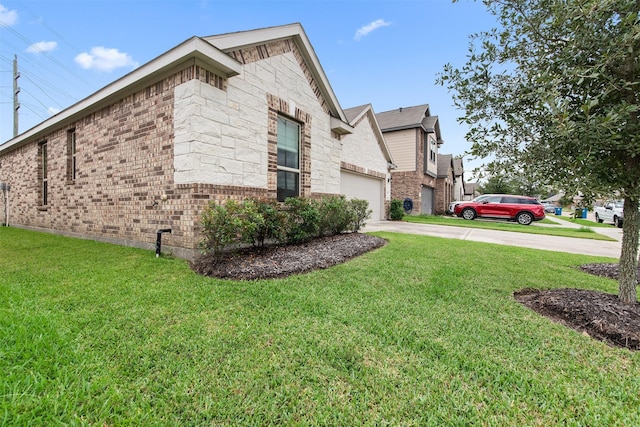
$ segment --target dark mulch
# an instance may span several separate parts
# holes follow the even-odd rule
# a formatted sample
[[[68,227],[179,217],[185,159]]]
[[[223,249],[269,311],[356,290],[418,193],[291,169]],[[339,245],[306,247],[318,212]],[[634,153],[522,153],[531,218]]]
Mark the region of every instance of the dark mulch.
[[[258,248],[249,248],[227,254],[221,260],[209,255],[202,256],[191,263],[192,269],[200,274],[212,277],[239,280],[248,280],[283,277],[329,267],[346,261],[387,244],[382,238],[360,233],[352,233],[316,239],[304,244]],[[555,289],[545,290],[525,289],[513,294],[516,300],[544,316],[573,329],[616,347],[622,347],[634,350],[640,350],[640,304],[627,305],[619,301],[615,295],[590,290],[572,289]],[[618,264],[588,264],[580,267],[584,272],[614,279],[618,278]]]
[[[341,235],[318,238],[306,243],[291,245],[278,245],[259,248],[248,248],[226,254],[221,260],[212,255],[205,255],[198,258],[191,263],[191,268],[199,274],[219,278],[243,280],[274,278],[282,277],[330,267],[348,260],[380,247],[386,244],[386,240],[370,235],[358,233],[350,233]]]
[[[620,301],[616,295],[596,291],[580,289],[554,289],[546,290],[524,289],[513,294],[517,300],[529,308],[550,319],[615,347],[627,348],[631,350],[640,350],[640,304],[626,304]],[[618,280],[618,264],[588,264],[579,267],[587,273]],[[638,273],[640,285],[640,266]]]

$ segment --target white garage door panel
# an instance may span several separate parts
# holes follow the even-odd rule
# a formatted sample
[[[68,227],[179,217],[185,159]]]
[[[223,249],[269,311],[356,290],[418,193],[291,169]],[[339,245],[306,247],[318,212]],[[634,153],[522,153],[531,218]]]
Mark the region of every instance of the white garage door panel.
[[[383,219],[384,210],[382,202],[383,200],[383,180],[356,174],[345,172],[341,172],[341,192],[349,199],[355,198],[369,201],[369,209],[372,211],[371,220],[377,220]]]

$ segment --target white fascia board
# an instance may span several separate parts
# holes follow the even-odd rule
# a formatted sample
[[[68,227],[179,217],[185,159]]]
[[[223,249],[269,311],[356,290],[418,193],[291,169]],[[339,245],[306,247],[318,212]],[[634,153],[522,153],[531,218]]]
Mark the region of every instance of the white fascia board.
[[[310,70],[329,106],[332,115],[347,124],[348,122],[313,48],[302,26],[298,23],[266,28],[206,37],[204,39],[220,49],[226,52],[279,40],[292,38],[297,45],[301,54],[307,63],[311,65]]]
[[[88,112],[107,104],[112,100],[120,97],[125,93],[139,90],[155,78],[174,69],[178,66],[191,60],[195,63],[205,64],[226,78],[240,74],[242,65],[228,55],[209,43],[197,37],[193,37],[172,49],[104,87],[88,97],[69,107],[14,138],[9,140],[0,146],[0,153],[18,145],[34,137],[43,136],[56,126],[66,121],[70,121]]]

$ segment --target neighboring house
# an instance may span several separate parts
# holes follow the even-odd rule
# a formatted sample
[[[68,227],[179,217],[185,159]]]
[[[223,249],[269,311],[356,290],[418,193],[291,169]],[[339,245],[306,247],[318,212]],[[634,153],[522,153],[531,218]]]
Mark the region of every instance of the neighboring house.
[[[354,130],[352,134],[346,135],[342,138],[341,173],[341,193],[350,199],[355,198],[367,200],[372,211],[371,219],[376,220],[387,219],[391,193],[390,174],[389,170],[393,165],[392,159],[371,104],[368,104],[344,110],[347,120]]]
[[[210,201],[242,200],[247,197],[276,198],[280,200],[290,196],[339,195],[343,190],[342,178],[351,172],[386,182],[388,157],[368,110],[355,120],[356,132],[365,135],[362,141],[353,135],[345,139],[354,129],[342,110],[305,33],[299,23],[208,37],[193,37],[72,106],[0,146],[0,181],[11,185],[10,209],[12,225],[152,249],[158,229],[171,229],[171,234],[163,235],[163,247],[168,247],[175,255],[189,258],[197,253],[201,236],[200,213]],[[357,158],[352,147],[371,147],[375,139],[379,152]],[[370,189],[369,182],[363,182],[363,199]],[[356,188],[349,188],[349,195],[360,195]]]
[[[560,205],[560,201],[564,196],[564,192],[560,192],[543,200],[540,201],[542,202],[546,202],[553,203],[559,206]]]
[[[453,157],[454,179],[454,184],[453,193],[452,197],[454,201],[457,200],[464,200],[464,170],[463,159],[458,157]]]
[[[435,214],[437,166],[438,150],[443,142],[441,135],[437,116],[431,116],[429,106],[425,104],[411,107],[397,109],[376,114],[378,122],[397,168],[392,171],[391,198],[403,200],[411,199],[413,205],[412,214]]]
[[[476,183],[465,182],[467,183],[464,183],[464,196],[463,200],[471,200],[481,194],[478,190],[479,185]]]
[[[453,157],[451,154],[438,154],[437,159],[437,170],[438,170],[436,182],[435,202],[434,213],[437,215],[445,214],[447,212],[449,204],[454,200],[453,196],[454,184],[455,181]]]

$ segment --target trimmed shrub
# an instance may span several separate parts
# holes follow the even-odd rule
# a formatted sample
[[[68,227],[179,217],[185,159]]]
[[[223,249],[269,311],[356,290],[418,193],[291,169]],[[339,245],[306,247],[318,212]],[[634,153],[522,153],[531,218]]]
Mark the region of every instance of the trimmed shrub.
[[[308,241],[319,236],[319,225],[320,217],[318,209],[310,199],[301,197],[295,198],[287,198],[284,203],[288,218],[286,225],[287,232],[285,237],[286,243],[298,243]]]
[[[344,196],[328,196],[316,201],[304,197],[288,198],[283,205],[273,199],[248,199],[241,203],[231,200],[222,205],[212,202],[206,207],[201,216],[201,224],[203,228],[203,238],[200,244],[204,253],[212,253],[219,257],[232,245],[249,244],[260,248],[268,242],[293,244],[308,241],[323,235],[336,235],[347,231],[356,232],[361,229],[371,214],[366,200],[353,199],[348,201]]]
[[[392,199],[390,205],[390,219],[396,221],[401,221],[404,215],[403,201],[398,199]]]
[[[242,242],[246,227],[245,221],[241,214],[243,208],[240,204],[233,200],[228,200],[225,205],[218,205],[214,202],[210,202],[201,215],[201,222],[203,229],[203,238],[201,245],[204,253],[212,253],[217,256],[221,256],[223,250],[232,244],[236,244]]]
[[[353,213],[350,204],[344,195],[339,196],[329,196],[323,197],[315,202],[319,213],[319,234],[323,236],[340,234],[352,227],[353,219]]]
[[[365,224],[367,219],[370,219],[372,211],[368,209],[369,206],[368,201],[354,198],[350,200],[348,204],[351,215],[351,221],[349,231],[356,232],[360,230]]]
[[[288,219],[288,215],[286,211],[282,211],[279,202],[275,199],[248,199],[246,204],[252,204],[254,208],[256,227],[253,229],[251,234],[247,236],[247,243],[251,243],[255,246],[260,247],[264,246],[267,241],[283,242],[286,237],[286,227]]]

